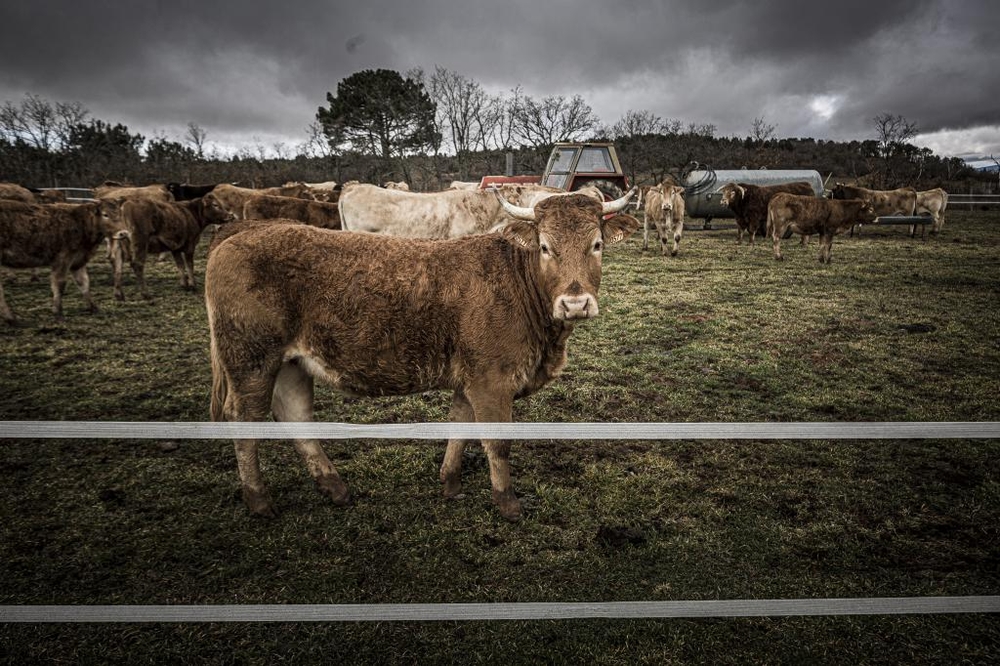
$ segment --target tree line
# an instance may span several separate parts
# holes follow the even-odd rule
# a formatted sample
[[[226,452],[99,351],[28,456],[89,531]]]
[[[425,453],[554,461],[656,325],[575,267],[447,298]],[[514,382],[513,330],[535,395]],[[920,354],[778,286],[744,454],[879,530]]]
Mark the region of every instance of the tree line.
[[[884,113],[872,119],[875,138],[848,142],[776,137],[776,127],[763,117],[753,118],[746,136],[719,137],[715,125],[660,117],[647,110],[628,110],[615,124],[604,124],[580,95],[534,98],[517,86],[508,94],[490,95],[478,82],[439,66],[432,71],[363,70],[341,80],[319,108],[300,145],[244,146],[228,156],[211,147],[206,130],[191,122],[180,141],[161,135],[148,138],[121,124],[94,118],[79,102],[52,102],[32,93],[19,102],[6,101],[0,109],[0,179],[35,187],[92,186],[108,180],[139,184],[174,181],[197,183],[235,181],[258,188],[290,181],[360,180],[370,182],[405,179],[416,191],[445,188],[452,180],[477,180],[485,174],[503,174],[508,153],[512,153],[517,174],[541,174],[554,141],[614,140],[626,174],[635,183],[653,183],[678,174],[693,161],[718,169],[749,168],[813,169],[828,177],[853,179],[878,189],[907,185],[968,190],[970,181],[988,181],[956,158],[943,158],[908,142],[917,134],[916,125],[899,115]]]

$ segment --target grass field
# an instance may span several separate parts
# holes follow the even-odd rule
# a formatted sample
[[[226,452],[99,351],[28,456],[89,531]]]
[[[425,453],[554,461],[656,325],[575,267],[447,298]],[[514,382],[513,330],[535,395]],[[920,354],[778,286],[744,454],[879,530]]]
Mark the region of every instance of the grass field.
[[[469,447],[461,500],[441,499],[437,476],[444,445],[406,441],[331,442],[327,448],[356,499],[340,510],[319,494],[290,444],[270,443],[263,447],[263,469],[281,516],[273,522],[252,518],[242,505],[231,443],[218,441],[0,440],[0,604],[370,603],[532,601],[595,601],[1000,595],[1000,442],[949,440],[863,441],[534,441],[515,444],[511,464],[526,518],[508,525],[492,506],[485,456]],[[1000,213],[951,213],[940,237],[911,240],[903,227],[866,229],[860,238],[837,237],[830,266],[817,263],[818,246],[784,242],[785,262],[773,261],[769,243],[737,247],[733,230],[687,231],[676,259],[641,252],[641,233],[606,252],[600,318],[579,327],[571,339],[568,370],[555,385],[514,405],[517,421],[999,421],[1000,413]],[[996,663],[1000,658],[1000,623],[995,615],[614,621],[248,624],[0,625],[0,654],[6,663],[487,663]],[[202,296],[180,291],[170,260],[146,268],[153,301],[142,301],[130,281],[125,304],[111,301],[110,267],[99,257],[90,268],[99,314],[87,315],[74,284],[66,291],[64,323],[51,320],[49,284],[22,271],[5,280],[6,296],[24,324],[0,329],[0,420],[202,421],[208,419],[208,335]],[[316,411],[320,420],[385,423],[447,420],[449,397],[440,393],[374,400],[346,399],[320,389]],[[204,275],[204,241],[196,272]]]

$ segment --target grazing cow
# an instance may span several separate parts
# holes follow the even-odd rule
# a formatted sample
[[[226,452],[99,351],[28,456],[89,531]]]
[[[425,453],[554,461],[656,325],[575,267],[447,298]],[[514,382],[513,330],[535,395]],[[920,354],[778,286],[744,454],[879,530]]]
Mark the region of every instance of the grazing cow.
[[[794,182],[763,186],[746,183],[729,183],[720,188],[721,196],[720,202],[734,212],[737,226],[737,244],[741,243],[745,231],[749,232],[749,245],[754,245],[758,231],[764,231],[767,221],[769,201],[778,193],[787,193],[805,196],[816,195],[811,184],[806,181],[796,181]],[[808,236],[803,235],[803,245],[808,241]]]
[[[174,197],[164,184],[157,184],[141,187],[122,186],[115,184],[106,183],[94,188],[95,197],[99,199],[146,199],[155,201],[168,202],[174,201]]]
[[[684,188],[665,181],[660,184],[647,189],[645,205],[643,244],[643,250],[648,250],[649,223],[653,223],[661,245],[661,254],[666,257],[668,250],[668,245],[672,238],[673,244],[670,252],[671,256],[676,256],[679,249],[679,243],[682,237],[685,211]]]
[[[185,183],[169,182],[166,186],[168,190],[176,201],[186,201],[200,198],[208,194],[215,188],[216,184],[194,185]]]
[[[37,203],[36,197],[30,190],[20,185],[13,183],[8,183],[4,182],[0,184],[0,200],[11,201],[16,201],[24,203]]]
[[[410,191],[409,185],[404,181],[388,181],[382,186],[386,189],[405,191]]]
[[[856,220],[871,222],[876,216],[871,202],[860,199],[832,200],[813,196],[804,196],[785,193],[779,193],[772,198],[768,208],[767,227],[772,236],[775,260],[783,260],[780,250],[780,241],[787,229],[803,235],[820,234],[819,262],[830,264],[833,236],[851,228]]]
[[[336,203],[341,189],[336,181],[324,181],[326,182],[308,183],[300,183],[306,187],[310,198],[319,201],[332,203]],[[299,183],[291,182],[285,182],[284,187],[293,187]]]
[[[930,215],[933,219],[931,233],[936,234],[942,230],[944,222],[944,213],[947,206],[948,198],[948,193],[944,190],[939,188],[923,191],[917,191],[914,215]]]
[[[80,204],[29,204],[11,201],[0,201],[0,265],[11,268],[33,268],[47,266],[51,267],[51,283],[53,298],[52,311],[57,319],[62,319],[62,299],[65,289],[67,274],[71,274],[82,293],[89,310],[93,313],[97,309],[90,292],[86,265],[96,248],[106,236],[119,239],[128,235],[121,219],[119,202],[110,200]],[[0,314],[9,323],[15,323],[15,316],[6,302],[0,283]]]
[[[269,195],[258,195],[247,200],[242,211],[242,220],[254,220],[284,218],[297,220],[310,225],[328,229],[340,229],[341,225],[338,204],[319,201],[313,201],[295,198]]]
[[[418,193],[390,190],[367,183],[345,186],[338,202],[343,229],[354,231],[364,231],[416,238],[455,238],[467,235],[484,233],[511,219],[505,212],[491,190],[448,190],[426,193]],[[568,194],[561,190],[537,185],[501,185],[500,190],[504,197],[522,207],[530,207],[545,197]]]
[[[129,250],[112,248],[112,262],[114,269],[114,294],[116,299],[124,300],[122,285],[123,262],[128,259],[136,278],[141,295],[145,298],[150,297],[144,278],[144,271],[147,255],[151,253],[171,252],[177,267],[181,287],[193,291],[196,286],[194,274],[194,255],[203,230],[210,224],[222,224],[232,219],[232,215],[225,209],[213,194],[209,193],[201,198],[188,201],[166,203],[147,199],[128,199],[122,206],[122,216],[130,234]]]
[[[915,211],[917,196],[916,190],[911,187],[905,187],[892,190],[876,190],[840,183],[836,183],[831,193],[831,198],[839,200],[852,199],[861,199],[871,203],[877,217],[898,215],[905,216],[913,216]],[[911,224],[910,232],[911,237],[915,234],[916,226]],[[858,224],[863,223],[859,220]]]
[[[243,231],[218,245],[207,260],[205,293],[211,336],[212,377],[211,418],[216,421],[262,421],[272,411],[276,421],[312,421],[313,383],[315,378],[356,396],[400,395],[437,389],[453,391],[451,418],[457,422],[510,422],[514,400],[536,392],[558,376],[566,361],[566,343],[577,322],[597,316],[603,246],[619,242],[636,230],[640,222],[629,215],[606,216],[624,209],[632,192],[618,200],[601,204],[583,195],[547,198],[532,209],[503,204],[514,220],[500,232],[446,240],[423,240],[324,230],[304,225],[265,225]],[[244,499],[252,513],[271,517],[276,514],[260,471],[256,440],[237,440],[235,446]],[[489,462],[493,499],[503,517],[516,521],[522,513],[509,476],[509,441],[482,440]],[[316,439],[294,443],[321,491],[341,506],[349,501],[349,491]],[[465,439],[451,439],[439,474],[447,497],[458,496]]]

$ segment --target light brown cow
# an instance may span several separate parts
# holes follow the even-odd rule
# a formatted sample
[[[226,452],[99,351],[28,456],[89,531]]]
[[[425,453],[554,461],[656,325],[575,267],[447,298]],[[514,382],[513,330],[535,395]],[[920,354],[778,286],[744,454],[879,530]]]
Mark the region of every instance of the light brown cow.
[[[249,199],[255,196],[267,195],[291,197],[309,200],[313,200],[308,187],[301,183],[292,183],[292,184],[279,187],[256,189],[247,188],[226,184],[219,184],[212,190],[212,194],[218,199],[227,210],[238,217],[242,216],[244,206]]]
[[[121,220],[120,205],[117,201],[108,200],[93,203],[75,204],[28,204],[11,201],[0,201],[0,265],[11,268],[33,268],[47,266],[51,267],[51,283],[53,298],[52,311],[57,319],[62,319],[62,299],[65,289],[67,274],[71,274],[81,291],[88,308],[93,313],[97,308],[90,292],[86,265],[97,247],[105,237],[124,238],[127,232]],[[6,302],[0,283],[0,315],[9,323],[15,323],[15,316]]]
[[[939,233],[943,227],[944,221],[944,213],[946,209],[948,201],[948,194],[943,188],[934,188],[934,189],[923,191],[917,191],[914,215],[930,215],[933,219],[931,234]]]
[[[13,183],[2,182],[0,185],[0,200],[18,201],[24,203],[37,203],[36,197],[30,190],[20,185]]]
[[[304,225],[264,225],[230,236],[208,256],[205,293],[210,330],[213,384],[210,416],[216,421],[261,421],[272,411],[277,421],[311,421],[313,417],[314,378],[357,396],[401,395],[437,389],[454,391],[450,417],[457,422],[510,422],[513,401],[539,390],[559,375],[566,361],[566,345],[576,323],[597,316],[603,247],[623,240],[640,226],[637,219],[626,215],[603,218],[626,207],[630,195],[604,205],[582,195],[548,198],[531,209],[504,204],[515,219],[501,232],[447,240],[423,240],[324,230]],[[235,447],[244,500],[252,512],[267,517],[276,513],[260,471],[256,440],[237,440]],[[484,440],[495,503],[504,518],[517,520],[522,509],[512,487],[508,461],[510,441]],[[301,440],[294,443],[321,491],[339,505],[349,502],[349,491],[317,440]],[[449,440],[440,475],[446,497],[459,495],[462,456],[466,440]]]
[[[672,239],[672,245],[669,251],[672,256],[676,256],[683,233],[685,212],[684,187],[675,185],[668,181],[664,181],[658,185],[648,188],[646,193],[643,244],[643,250],[647,250],[650,224],[652,223],[660,241],[661,253],[665,257],[668,252],[668,246]]]
[[[144,276],[145,265],[148,253],[170,252],[177,267],[181,287],[193,291],[196,286],[194,271],[194,255],[204,228],[210,224],[222,224],[232,219],[232,215],[223,207],[214,194],[210,193],[201,198],[187,201],[166,203],[149,199],[133,199],[125,201],[122,207],[123,220],[130,233],[129,243],[121,245],[119,250],[113,246],[111,252],[114,276],[114,294],[116,299],[123,300],[122,278],[124,261],[128,260],[135,275],[140,294],[145,298],[150,297]]]
[[[319,201],[312,201],[290,197],[284,197],[269,195],[258,195],[248,199],[244,205],[241,218],[245,220],[254,220],[284,218],[297,220],[310,225],[328,229],[341,229],[338,204]]]
[[[787,229],[803,235],[812,234],[820,234],[819,262],[830,264],[833,236],[849,229],[858,221],[864,223],[873,221],[876,216],[871,202],[859,199],[834,200],[811,196],[804,196],[785,193],[779,193],[772,198],[768,207],[767,227],[772,236],[775,259],[783,260],[780,248],[780,241]]]
[[[146,199],[155,201],[168,202],[174,201],[174,197],[165,184],[155,184],[141,187],[137,187],[103,184],[94,188],[94,196],[99,199]]]

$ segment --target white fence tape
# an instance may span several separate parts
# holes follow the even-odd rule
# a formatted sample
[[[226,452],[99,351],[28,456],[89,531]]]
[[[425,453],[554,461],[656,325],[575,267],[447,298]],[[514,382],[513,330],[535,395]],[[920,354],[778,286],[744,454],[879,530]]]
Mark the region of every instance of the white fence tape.
[[[0,623],[134,623],[157,622],[347,622],[626,619],[737,617],[991,613],[1000,612],[1000,596],[967,596],[963,597],[918,597],[750,600],[529,603],[483,603],[298,605],[294,604],[232,605],[52,605],[0,606]]]
[[[93,439],[108,438],[141,439],[282,439],[308,438],[329,439],[443,439],[449,438],[538,440],[543,439],[625,439],[648,440],[738,439],[983,439],[1000,438],[1000,422],[762,422],[740,423],[417,423],[364,425],[329,422],[294,423],[252,422],[148,422],[0,421],[0,439]]]
[[[303,605],[289,604],[202,605],[0,605],[0,623],[262,622],[455,621],[511,620],[619,619],[983,613],[1000,613],[1000,596],[821,599],[527,603],[386,604]],[[418,423],[361,425],[341,423],[282,423],[1,421],[0,439],[85,439],[108,438],[137,439],[281,439],[304,438],[335,439],[620,439],[661,440],[699,439],[1000,439],[1000,422],[768,422],[746,423]]]

